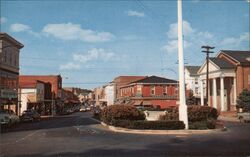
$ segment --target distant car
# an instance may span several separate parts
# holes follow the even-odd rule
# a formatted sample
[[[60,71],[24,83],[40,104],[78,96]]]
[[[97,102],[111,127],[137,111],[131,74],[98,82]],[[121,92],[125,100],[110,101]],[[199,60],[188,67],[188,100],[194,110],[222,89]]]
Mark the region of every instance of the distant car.
[[[26,112],[25,110],[20,118],[21,118],[21,121],[40,121],[41,119],[41,117],[39,113],[33,110],[26,110]]]
[[[82,112],[88,111],[86,109],[86,108],[87,107],[82,106],[79,111]]]
[[[89,107],[90,106],[86,107],[86,111],[90,111],[92,109]]]
[[[239,112],[241,113],[237,113],[237,116],[241,123],[242,122],[249,122],[250,120],[250,112]]]
[[[8,125],[8,126],[18,123],[20,120],[18,116],[16,115],[15,114],[12,110],[0,110],[0,119],[1,125]]]

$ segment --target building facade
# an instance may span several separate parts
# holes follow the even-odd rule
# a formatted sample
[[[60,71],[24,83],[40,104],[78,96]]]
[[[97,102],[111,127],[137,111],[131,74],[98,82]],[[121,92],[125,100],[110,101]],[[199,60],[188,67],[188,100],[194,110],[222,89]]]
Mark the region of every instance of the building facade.
[[[123,86],[135,81],[140,80],[146,77],[147,76],[119,76],[115,78],[112,82],[114,86],[114,95],[115,103],[119,104],[120,102],[121,104],[121,97],[120,88]]]
[[[56,112],[60,112],[63,108],[62,88],[62,77],[59,75],[21,75],[19,76],[19,80],[20,84],[22,82],[29,83],[33,83],[37,81],[41,81],[46,83],[50,83],[51,85],[51,101],[50,105],[52,114],[56,114]]]
[[[220,111],[235,111],[237,102],[237,96],[241,93],[244,88],[250,90],[250,51],[241,51],[221,50],[216,57],[209,58],[209,83],[207,87],[209,91],[208,96],[208,105],[216,108]],[[206,87],[206,63],[205,61],[197,73],[200,75],[201,99],[201,105],[204,105],[204,99],[206,94],[204,84]]]
[[[19,103],[20,108],[19,113],[18,115],[22,115],[23,111],[30,109],[36,110],[37,112],[41,114],[45,114],[45,94],[46,83],[39,81],[37,81],[33,83],[27,83],[23,82],[19,83],[19,95],[20,105]]]
[[[18,109],[18,86],[19,66],[19,57],[20,49],[24,47],[24,45],[19,42],[15,39],[6,33],[1,32],[0,35],[0,109],[7,109],[12,110],[17,113]]]
[[[128,84],[121,87],[120,88],[120,99],[123,103],[124,104],[128,104],[137,106],[138,105],[153,105],[154,107],[163,109],[168,107],[175,106],[178,104],[178,82],[174,80],[164,78],[155,76],[151,76],[149,77],[145,77],[145,78]]]
[[[200,67],[201,66],[185,66],[185,70],[184,71],[185,75],[185,79],[186,89],[188,91],[192,91],[194,96],[197,98],[201,97],[200,96],[199,80],[199,76],[198,73],[197,73]]]

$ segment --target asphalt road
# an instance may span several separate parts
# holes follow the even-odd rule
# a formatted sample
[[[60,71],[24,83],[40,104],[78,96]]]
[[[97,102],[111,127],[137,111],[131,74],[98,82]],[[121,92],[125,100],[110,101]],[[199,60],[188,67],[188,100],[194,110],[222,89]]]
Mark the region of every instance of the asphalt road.
[[[71,157],[69,156],[98,157],[108,156],[115,157],[126,157],[133,156],[137,157],[172,156],[250,156],[250,123],[244,124],[235,122],[227,123],[228,131],[208,134],[182,135],[141,135],[121,133],[117,133],[110,131],[91,118],[91,113],[75,113],[70,115],[45,119],[39,122],[31,123],[24,123],[9,129],[2,130],[0,147],[0,156],[3,157],[8,156],[15,157],[23,156],[27,157],[46,156]]]

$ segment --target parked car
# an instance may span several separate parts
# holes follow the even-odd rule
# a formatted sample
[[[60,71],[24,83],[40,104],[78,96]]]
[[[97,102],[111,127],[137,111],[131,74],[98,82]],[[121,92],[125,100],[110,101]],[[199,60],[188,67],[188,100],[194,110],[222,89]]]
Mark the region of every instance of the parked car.
[[[250,120],[250,112],[241,112],[237,113],[237,116],[241,123],[242,122],[249,122]]]
[[[12,110],[0,110],[0,119],[1,125],[6,125],[10,126],[19,122],[20,120],[18,116],[16,115],[15,114]]]
[[[25,110],[20,118],[21,118],[21,121],[40,121],[41,119],[41,117],[39,113],[33,110],[26,110],[26,112]]]

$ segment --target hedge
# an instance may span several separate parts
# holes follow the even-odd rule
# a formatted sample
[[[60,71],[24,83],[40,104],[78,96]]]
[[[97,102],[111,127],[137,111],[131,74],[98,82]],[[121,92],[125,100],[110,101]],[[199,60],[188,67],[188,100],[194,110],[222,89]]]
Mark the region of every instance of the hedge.
[[[101,120],[106,123],[109,124],[113,121],[116,120],[145,120],[145,114],[141,111],[140,111],[133,106],[131,105],[111,105],[113,106],[108,106],[104,108],[101,112]]]
[[[216,122],[213,120],[207,120],[205,121],[190,122],[189,123],[189,129],[200,129],[198,130],[207,129],[215,129],[216,127]]]
[[[191,105],[187,107],[188,113],[188,120],[189,122],[193,122],[204,121],[212,119],[216,120],[218,116],[218,114],[217,109],[207,106],[201,106]],[[179,118],[179,112],[178,107],[172,107],[174,108],[170,108],[166,109],[166,114],[161,116],[160,115],[160,120],[178,120]]]
[[[142,129],[159,130],[178,130],[183,129],[185,128],[185,124],[181,121],[174,121],[176,120],[170,121],[152,121],[138,120],[134,121],[126,120],[113,120],[111,125],[115,126],[116,127],[121,127],[131,129]]]

